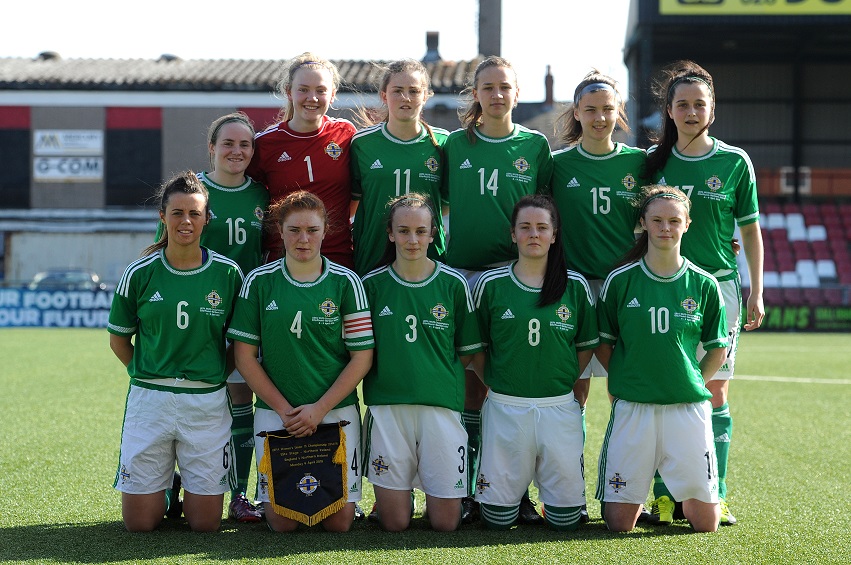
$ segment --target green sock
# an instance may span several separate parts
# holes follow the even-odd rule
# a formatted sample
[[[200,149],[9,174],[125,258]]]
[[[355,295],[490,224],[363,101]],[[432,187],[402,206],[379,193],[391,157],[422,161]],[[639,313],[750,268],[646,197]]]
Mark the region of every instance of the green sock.
[[[507,530],[515,524],[519,515],[519,506],[509,507],[498,506],[482,503],[480,506],[480,518],[487,528],[493,530]]]
[[[662,496],[668,496],[673,502],[674,498],[666,486],[657,470],[654,477],[653,490],[654,498],[658,498]]]
[[[719,494],[719,498],[726,498],[727,494],[726,478],[729,454],[729,447],[732,435],[732,418],[729,409],[729,405],[726,403],[720,407],[713,409],[712,416],[712,425],[718,466]]]
[[[177,493],[174,492],[172,488],[168,488],[164,490],[165,494],[165,512],[167,513],[171,506],[173,500],[177,500]]]
[[[464,410],[462,413],[462,424],[468,434],[467,457],[468,492],[475,493],[481,441],[481,414],[480,410]]]
[[[231,492],[232,497],[246,492],[251,469],[251,465],[254,448],[254,415],[252,402],[246,404],[232,405],[231,409],[233,420],[231,428],[234,449],[237,483],[237,489]]]
[[[580,526],[581,506],[573,507],[557,507],[544,504],[544,517],[549,527],[557,531],[568,531],[575,530]]]

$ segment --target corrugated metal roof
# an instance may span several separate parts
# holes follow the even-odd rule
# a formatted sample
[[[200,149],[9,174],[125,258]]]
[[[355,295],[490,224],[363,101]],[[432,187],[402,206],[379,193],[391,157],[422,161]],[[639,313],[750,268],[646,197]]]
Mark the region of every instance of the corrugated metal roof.
[[[275,89],[284,60],[188,60],[167,56],[156,59],[64,59],[54,54],[33,58],[0,58],[0,90],[107,90],[268,92]],[[480,59],[469,61],[441,61],[425,64],[431,75],[433,90],[437,93],[458,93],[464,88],[466,78],[475,68]],[[372,61],[358,61],[339,60],[333,61],[340,71],[344,84],[340,91],[374,92],[374,81],[376,72]]]

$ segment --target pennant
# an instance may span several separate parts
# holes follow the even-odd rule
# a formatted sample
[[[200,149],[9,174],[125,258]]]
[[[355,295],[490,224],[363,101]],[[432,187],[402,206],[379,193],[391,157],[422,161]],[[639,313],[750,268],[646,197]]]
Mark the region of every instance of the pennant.
[[[310,526],[320,523],[324,519],[342,509],[347,502],[348,494],[346,487],[347,481],[346,435],[342,427],[350,423],[344,420],[333,424],[320,424],[311,436],[297,438],[289,434],[285,429],[261,432],[257,435],[264,438],[264,453],[257,469],[268,477],[268,491],[272,508],[277,514]]]

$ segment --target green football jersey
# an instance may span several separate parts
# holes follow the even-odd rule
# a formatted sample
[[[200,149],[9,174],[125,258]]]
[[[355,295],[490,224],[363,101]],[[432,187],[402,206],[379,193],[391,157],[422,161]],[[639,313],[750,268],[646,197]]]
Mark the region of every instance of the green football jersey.
[[[269,194],[265,187],[248,177],[242,185],[235,187],[227,187],[214,183],[203,171],[196,175],[208,189],[211,218],[209,222],[204,228],[201,238],[201,244],[237,262],[244,274],[249,272],[262,264],[262,242],[265,214],[269,204]],[[164,226],[160,221],[156,233],[156,240],[160,239]]]
[[[242,282],[242,273],[235,262],[212,251],[207,252],[206,260],[199,268],[187,271],[176,269],[169,265],[162,250],[130,263],[116,287],[109,318],[108,332],[127,337],[135,334],[135,348],[127,371],[132,378],[149,379],[183,379],[223,385],[226,379],[225,334]]]
[[[373,271],[364,278],[363,283],[369,300],[373,307],[373,327],[376,345],[376,356],[372,369],[363,382],[364,402],[369,405],[410,404],[438,406],[461,412],[464,406],[465,386],[464,369],[458,355],[469,355],[483,349],[472,301],[465,278],[457,272],[436,261],[436,267],[432,275],[422,281],[414,283],[402,280],[389,265]]]
[[[568,268],[579,272],[589,279],[603,280],[634,243],[634,231],[639,212],[633,205],[646,182],[641,178],[646,154],[643,150],[617,143],[613,151],[604,155],[590,154],[579,145],[553,152],[553,173],[550,187],[564,227],[561,231]]]
[[[447,249],[447,263],[453,267],[480,271],[496,263],[509,261],[517,257],[516,246],[511,242],[510,221],[514,205],[524,195],[547,192],[552,170],[552,158],[546,137],[539,132],[516,125],[510,136],[498,139],[486,137],[476,130],[476,142],[471,145],[463,129],[452,132],[443,146],[447,164],[442,187],[443,200],[450,206],[449,237]]]
[[[528,287],[516,278],[513,264],[485,272],[477,282],[474,292],[474,301],[483,341],[488,350],[484,381],[495,392],[513,396],[535,398],[558,396],[570,393],[579,375],[577,351],[592,349],[600,344],[593,295],[585,278],[577,272],[568,271],[568,284],[561,299],[552,304],[541,307],[537,305],[541,289]]]
[[[428,250],[428,256],[433,259],[441,259],[445,250],[445,238],[441,217],[441,177],[443,173],[443,159],[441,147],[449,132],[438,128],[431,128],[438,146],[434,145],[425,128],[417,138],[406,141],[396,138],[387,129],[385,122],[358,132],[353,138],[351,147],[352,197],[360,202],[354,218],[353,230],[355,271],[361,276],[375,268],[382,255],[388,240],[386,228],[387,204],[392,198],[414,192],[428,196],[432,203],[438,230]]]
[[[704,270],[686,259],[681,269],[671,277],[661,277],[652,273],[642,259],[612,271],[603,284],[597,306],[601,341],[615,345],[609,364],[609,392],[617,398],[640,403],[667,404],[699,402],[710,399],[711,395],[704,384],[696,354],[699,341],[705,349],[728,347],[724,301],[717,280]]]
[[[691,201],[691,224],[688,231],[683,236],[681,253],[686,257],[712,274],[722,270],[730,270],[734,272],[718,275],[719,280],[728,280],[737,277],[736,257],[731,245],[736,223],[740,226],[758,221],[759,215],[755,172],[749,157],[742,149],[728,145],[712,137],[713,147],[706,155],[695,157],[683,156],[674,148],[663,169],[656,174],[658,183],[678,187],[688,195]]]
[[[269,377],[290,404],[295,407],[315,402],[331,387],[350,360],[349,351],[372,349],[374,345],[368,301],[360,280],[353,271],[323,258],[323,272],[314,282],[299,282],[291,278],[282,259],[255,269],[247,277],[238,298],[233,319],[227,333],[230,339],[261,346],[262,365]],[[339,408],[358,403],[357,395],[355,390],[334,408]],[[258,397],[256,407],[270,409],[268,405]]]

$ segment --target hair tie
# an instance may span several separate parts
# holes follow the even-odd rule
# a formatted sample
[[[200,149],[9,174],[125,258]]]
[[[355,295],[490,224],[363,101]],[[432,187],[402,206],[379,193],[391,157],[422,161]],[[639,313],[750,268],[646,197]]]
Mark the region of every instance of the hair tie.
[[[618,96],[618,93],[612,85],[602,82],[593,82],[582,88],[576,95],[574,99],[574,105],[578,106],[580,99],[585,95],[593,92],[602,91],[611,91],[615,96],[617,100]]]
[[[687,81],[697,81],[702,83],[707,86],[710,92],[714,96],[712,87],[710,83],[705,79],[698,76],[688,75],[679,78],[674,81],[670,86],[668,90],[668,100],[669,102],[672,98],[675,87],[681,83]]]
[[[671,192],[661,192],[651,196],[642,204],[639,215],[642,217],[649,203],[656,199],[663,198],[667,198],[676,200],[680,202],[686,203],[688,199],[675,193]]]

